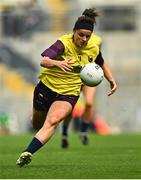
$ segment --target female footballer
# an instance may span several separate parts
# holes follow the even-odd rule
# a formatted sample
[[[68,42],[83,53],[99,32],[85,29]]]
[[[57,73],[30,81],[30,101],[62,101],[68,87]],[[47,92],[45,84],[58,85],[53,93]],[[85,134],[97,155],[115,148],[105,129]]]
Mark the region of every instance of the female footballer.
[[[101,57],[101,52],[100,52],[98,44],[95,43],[95,36],[93,35],[93,31],[95,22],[95,18],[97,14],[94,9],[86,9],[83,13],[77,20],[74,26],[72,34],[67,34],[62,36],[52,45],[44,51],[41,55],[43,56],[40,64],[43,68],[39,75],[39,82],[36,86],[34,91],[33,104],[33,116],[32,120],[34,129],[39,129],[30,143],[18,159],[16,163],[19,167],[21,167],[30,163],[32,159],[32,155],[48,142],[55,132],[55,130],[61,121],[67,118],[71,114],[72,110],[78,99],[81,91],[82,83],[79,74],[80,74],[80,70],[85,64],[93,62],[97,59],[98,56]],[[110,85],[110,91],[108,94],[109,96],[113,94],[116,90],[117,86],[111,71],[108,65],[104,61],[101,66],[104,72],[105,77],[108,81]]]

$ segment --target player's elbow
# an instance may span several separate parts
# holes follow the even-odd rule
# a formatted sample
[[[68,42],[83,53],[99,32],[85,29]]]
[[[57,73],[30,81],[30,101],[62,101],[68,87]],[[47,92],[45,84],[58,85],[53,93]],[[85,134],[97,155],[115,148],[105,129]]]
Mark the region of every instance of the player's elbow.
[[[40,65],[42,67],[44,67],[44,63],[43,60],[41,60]]]
[[[46,57],[44,57],[41,59],[40,66],[42,67],[46,67],[46,63],[47,65],[46,61]]]

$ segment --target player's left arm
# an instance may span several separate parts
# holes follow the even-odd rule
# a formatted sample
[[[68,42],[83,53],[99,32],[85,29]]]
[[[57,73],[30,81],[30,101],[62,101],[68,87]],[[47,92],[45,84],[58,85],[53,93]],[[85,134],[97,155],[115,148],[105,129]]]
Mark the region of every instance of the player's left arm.
[[[102,66],[101,66],[103,70],[105,78],[107,79],[110,84],[110,93],[109,91],[108,96],[112,95],[116,90],[117,89],[117,85],[112,73],[110,67],[104,62]]]

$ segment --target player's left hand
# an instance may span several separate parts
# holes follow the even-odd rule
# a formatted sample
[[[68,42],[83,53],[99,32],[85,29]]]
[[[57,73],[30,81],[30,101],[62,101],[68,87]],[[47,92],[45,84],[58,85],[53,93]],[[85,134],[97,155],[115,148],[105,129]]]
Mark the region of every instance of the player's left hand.
[[[114,94],[115,90],[116,92],[117,86],[117,85],[115,81],[113,80],[114,81],[110,81],[110,87],[111,89],[109,93],[108,92],[108,96],[112,96],[110,95]]]

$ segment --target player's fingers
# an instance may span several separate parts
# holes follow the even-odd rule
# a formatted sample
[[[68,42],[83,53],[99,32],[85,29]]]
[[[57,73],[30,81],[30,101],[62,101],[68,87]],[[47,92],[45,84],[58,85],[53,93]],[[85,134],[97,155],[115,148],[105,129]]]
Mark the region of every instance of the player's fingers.
[[[72,71],[73,67],[69,66],[68,66],[64,68],[67,69],[65,70]]]
[[[73,70],[66,67],[65,68],[61,68],[64,72],[68,71],[72,71]]]
[[[111,90],[108,94],[108,96],[111,96],[113,93]]]
[[[65,70],[72,71],[73,67],[67,64],[64,64],[62,68]]]
[[[112,93],[113,95],[116,90],[116,88],[115,88],[111,89],[111,90],[108,94],[109,97],[110,95],[111,97]]]
[[[68,59],[65,61],[69,64],[73,64],[76,63],[76,60],[75,60],[71,58],[72,59]]]

